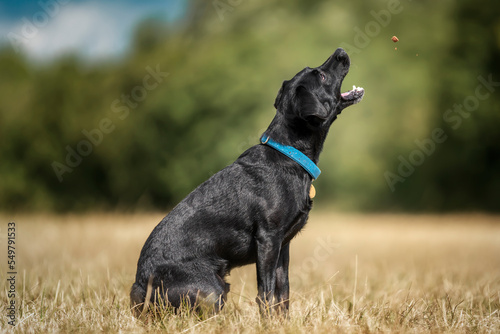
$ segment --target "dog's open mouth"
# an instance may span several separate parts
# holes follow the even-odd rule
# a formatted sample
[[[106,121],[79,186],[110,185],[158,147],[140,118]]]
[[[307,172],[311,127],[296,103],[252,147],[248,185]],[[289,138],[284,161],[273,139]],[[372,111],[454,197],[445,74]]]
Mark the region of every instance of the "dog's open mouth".
[[[344,102],[348,105],[356,104],[362,100],[364,93],[364,89],[360,87],[357,87],[353,85],[353,89],[347,92],[341,94],[341,97]]]

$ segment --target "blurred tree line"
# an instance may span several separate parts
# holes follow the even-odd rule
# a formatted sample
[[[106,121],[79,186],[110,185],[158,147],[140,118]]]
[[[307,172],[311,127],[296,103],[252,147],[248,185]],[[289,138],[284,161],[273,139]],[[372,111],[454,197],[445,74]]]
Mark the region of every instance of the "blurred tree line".
[[[366,88],[365,98],[360,104],[346,110],[333,125],[319,164],[324,173],[316,183],[318,205],[326,208],[354,210],[407,210],[416,211],[469,210],[500,211],[497,194],[500,187],[500,56],[500,30],[499,3],[492,0],[451,2],[417,1],[373,1],[369,3],[292,0],[284,4],[278,1],[193,1],[187,16],[177,23],[147,20],[136,29],[131,51],[121,59],[89,63],[71,54],[46,64],[34,64],[5,44],[0,51],[0,209],[10,211],[21,210],[52,211],[168,209],[211,175],[231,162],[248,147],[254,145],[274,115],[273,102],[281,83],[306,66],[318,66],[341,45],[350,53],[352,65],[344,84],[345,91],[354,84]],[[390,41],[393,34],[401,40],[396,44]]]

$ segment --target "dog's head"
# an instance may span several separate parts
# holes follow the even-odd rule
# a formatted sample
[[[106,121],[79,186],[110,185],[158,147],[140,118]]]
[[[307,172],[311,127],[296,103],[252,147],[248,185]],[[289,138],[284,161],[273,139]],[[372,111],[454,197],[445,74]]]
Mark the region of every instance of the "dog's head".
[[[314,68],[307,67],[298,73],[290,80],[284,81],[282,86],[278,93],[274,106],[279,112],[283,112],[286,118],[299,119],[307,122],[308,125],[315,127],[328,126],[334,121],[344,108],[359,102],[362,98],[364,94],[364,89],[353,87],[353,89],[345,93],[341,93],[341,86],[344,79],[349,70],[350,64],[350,60],[347,54],[343,49],[339,48],[321,66]]]

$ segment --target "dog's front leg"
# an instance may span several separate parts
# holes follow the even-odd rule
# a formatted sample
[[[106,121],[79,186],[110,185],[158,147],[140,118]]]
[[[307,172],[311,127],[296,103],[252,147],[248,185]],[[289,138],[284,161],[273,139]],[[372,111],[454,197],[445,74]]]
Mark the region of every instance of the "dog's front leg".
[[[262,315],[269,315],[271,311],[272,301],[275,292],[276,280],[276,271],[280,250],[281,243],[277,239],[275,236],[267,235],[259,236],[256,241],[257,249],[257,261],[256,265],[257,269],[257,273],[258,295],[256,299],[259,306],[260,311]]]
[[[281,247],[279,258],[276,271],[276,277],[275,296],[276,304],[275,308],[284,315],[286,316],[288,312],[289,306],[289,242],[287,244]]]

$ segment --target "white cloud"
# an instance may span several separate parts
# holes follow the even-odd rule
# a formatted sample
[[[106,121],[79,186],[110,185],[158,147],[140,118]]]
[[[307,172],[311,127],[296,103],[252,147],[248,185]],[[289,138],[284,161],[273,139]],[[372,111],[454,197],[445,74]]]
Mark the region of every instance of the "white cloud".
[[[85,2],[73,4],[60,4],[59,10],[51,15],[42,9],[30,17],[26,17],[10,25],[3,24],[3,31],[7,31],[6,35],[12,44],[12,41],[31,58],[38,60],[49,60],[69,52],[74,52],[88,59],[96,59],[117,56],[124,53],[129,46],[131,34],[136,24],[145,16],[156,10],[149,6],[136,7],[122,6],[118,3]]]

